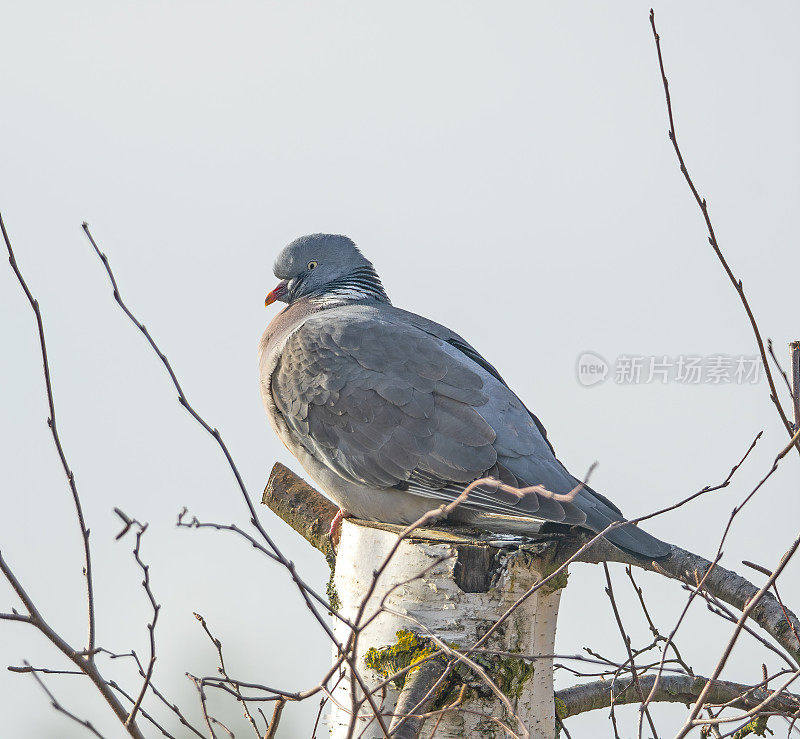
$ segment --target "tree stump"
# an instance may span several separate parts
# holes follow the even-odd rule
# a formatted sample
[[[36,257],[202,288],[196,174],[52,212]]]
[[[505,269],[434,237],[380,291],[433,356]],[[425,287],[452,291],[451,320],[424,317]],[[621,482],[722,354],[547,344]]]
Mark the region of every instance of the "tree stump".
[[[348,519],[342,522],[341,535],[335,558],[327,532],[338,508],[282,465],[276,463],[262,501],[325,555],[334,570],[328,592],[331,603],[346,620],[359,623],[354,663],[369,690],[378,689],[373,698],[394,738],[417,737],[422,724],[436,725],[436,738],[507,736],[503,723],[522,736],[528,731],[533,739],[553,739],[555,730],[552,658],[560,593],[567,577],[557,577],[526,599],[465,662],[455,663],[442,680],[448,657],[425,658],[447,646],[461,651],[470,649],[517,600],[553,569],[559,537],[535,541],[450,527],[418,529],[398,543],[403,527]],[[348,736],[353,715],[353,684],[347,665],[330,681],[335,685],[329,722],[332,739]],[[353,735],[371,739],[385,736],[370,705],[363,702]],[[335,616],[332,628],[339,644],[348,644],[354,630]],[[398,546],[376,581],[374,573]],[[403,717],[409,714],[434,713],[426,719]],[[356,700],[364,698],[361,686],[355,685]],[[387,678],[400,670],[400,676],[387,682]],[[337,647],[333,647],[333,661],[339,658]],[[459,711],[446,709],[457,702]]]
[[[370,688],[377,688],[389,676],[437,649],[436,639],[461,651],[470,649],[514,603],[543,577],[546,568],[541,545],[513,543],[509,539],[467,536],[458,531],[418,530],[401,542],[362,610],[363,599],[373,585],[375,571],[397,543],[401,527],[351,520],[343,522],[333,578],[341,615],[354,622],[362,609],[361,623],[368,623],[357,639],[356,662]],[[475,668],[460,663],[415,713],[440,710],[458,699],[462,685],[466,685],[458,710],[445,711],[428,719],[432,726],[438,720],[436,738],[508,736],[498,719],[519,733],[520,720],[534,739],[553,739],[555,730],[552,657],[530,661],[512,655],[553,655],[561,582],[555,588],[545,586],[534,593],[515,610],[481,647],[501,654],[475,653],[471,658],[508,699],[518,719],[512,715]],[[440,669],[413,692],[413,670],[385,686],[374,695],[389,726],[397,723],[395,716],[414,709],[431,689],[444,666],[445,658],[439,658]],[[350,726],[353,684],[346,673],[333,692],[336,703],[331,714],[331,738],[347,737]],[[382,738],[383,733],[365,703],[354,736]],[[351,629],[337,618],[333,629],[342,643],[349,638]],[[403,701],[405,692],[413,696]],[[404,711],[395,710],[402,702]]]

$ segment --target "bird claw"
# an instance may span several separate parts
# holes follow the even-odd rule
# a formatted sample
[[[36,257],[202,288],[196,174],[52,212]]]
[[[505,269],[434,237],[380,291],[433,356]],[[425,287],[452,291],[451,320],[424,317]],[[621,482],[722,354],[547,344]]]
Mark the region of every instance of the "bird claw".
[[[332,520],[330,526],[328,534],[334,547],[338,547],[341,535],[341,527],[342,521],[351,515],[340,508]]]

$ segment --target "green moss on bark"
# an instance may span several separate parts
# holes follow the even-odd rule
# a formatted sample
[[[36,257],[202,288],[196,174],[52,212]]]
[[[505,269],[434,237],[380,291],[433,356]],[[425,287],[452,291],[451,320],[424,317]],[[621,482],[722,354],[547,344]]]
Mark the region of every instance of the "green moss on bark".
[[[336,556],[332,546],[329,546],[325,552],[326,561],[330,569],[330,576],[326,588],[326,594],[331,607],[334,611],[338,611],[342,605],[335,584],[335,574]]]
[[[411,666],[409,671],[393,681],[395,687],[401,690],[407,675],[414,671],[414,665],[431,656],[438,650],[434,641],[407,630],[396,631],[397,642],[382,648],[370,648],[364,656],[365,664],[386,679]],[[498,687],[512,702],[520,698],[535,669],[533,662],[521,658],[486,654],[472,655],[472,660],[483,668]],[[455,667],[442,687],[436,702],[438,706],[444,705],[457,696],[462,685],[467,685],[470,694],[475,697],[491,698],[491,691],[467,665],[459,663]],[[445,655],[438,655],[436,659],[446,660]]]
[[[397,640],[395,644],[380,648],[370,648],[365,655],[364,660],[368,667],[374,670],[384,678],[388,678],[396,673],[416,664],[433,654],[436,650],[429,639],[420,636],[413,632],[406,630],[398,630],[396,634]],[[417,668],[413,668],[396,679],[392,681],[397,689],[402,689],[407,675]]]
[[[767,727],[767,716],[761,715],[756,717],[746,725],[738,730],[732,735],[732,739],[742,739],[751,734],[763,737],[768,733],[772,736],[773,732]]]

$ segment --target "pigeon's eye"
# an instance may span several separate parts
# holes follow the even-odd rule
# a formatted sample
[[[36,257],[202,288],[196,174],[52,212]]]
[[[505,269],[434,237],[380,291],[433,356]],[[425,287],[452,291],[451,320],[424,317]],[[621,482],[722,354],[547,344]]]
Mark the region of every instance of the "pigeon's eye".
[[[317,262],[312,260],[307,264],[307,268],[308,270],[312,270],[316,268],[317,266]]]

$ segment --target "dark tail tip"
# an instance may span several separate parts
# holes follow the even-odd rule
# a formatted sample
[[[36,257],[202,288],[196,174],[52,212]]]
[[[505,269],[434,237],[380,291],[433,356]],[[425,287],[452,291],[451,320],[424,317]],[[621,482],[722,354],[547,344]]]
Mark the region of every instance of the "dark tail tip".
[[[634,556],[651,560],[663,559],[670,555],[672,549],[671,545],[656,538],[633,524],[628,523],[605,533],[605,537],[614,545]]]

